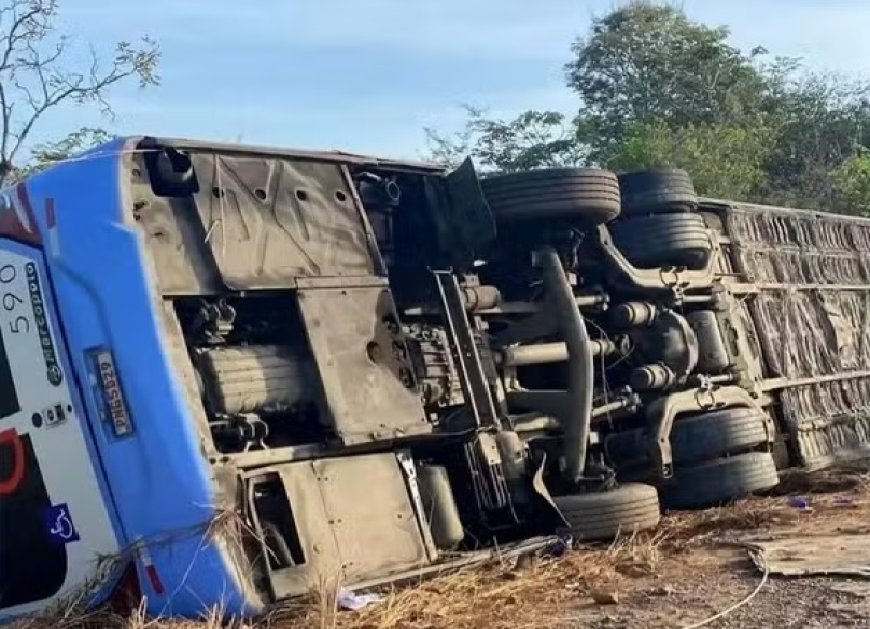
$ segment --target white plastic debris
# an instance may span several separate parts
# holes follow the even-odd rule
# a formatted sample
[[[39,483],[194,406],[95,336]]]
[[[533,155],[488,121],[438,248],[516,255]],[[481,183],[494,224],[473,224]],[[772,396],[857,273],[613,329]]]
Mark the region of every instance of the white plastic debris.
[[[352,611],[357,611],[373,603],[381,601],[381,596],[375,593],[359,594],[345,588],[340,588],[337,594],[337,608]]]

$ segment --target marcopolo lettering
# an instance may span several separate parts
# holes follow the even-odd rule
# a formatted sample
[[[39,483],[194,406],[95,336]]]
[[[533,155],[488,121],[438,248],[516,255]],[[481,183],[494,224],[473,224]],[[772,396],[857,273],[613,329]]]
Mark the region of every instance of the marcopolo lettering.
[[[46,377],[52,385],[59,386],[63,380],[63,374],[57,359],[57,355],[49,327],[45,303],[43,297],[36,265],[32,262],[25,265],[30,300],[42,350],[43,358],[46,368]]]

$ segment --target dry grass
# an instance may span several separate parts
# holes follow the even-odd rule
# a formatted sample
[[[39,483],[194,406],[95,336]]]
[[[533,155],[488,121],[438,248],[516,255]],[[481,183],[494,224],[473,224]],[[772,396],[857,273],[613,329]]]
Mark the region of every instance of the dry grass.
[[[411,586],[384,590],[382,601],[357,612],[337,611],[335,589],[325,587],[308,599],[285,603],[251,625],[239,621],[222,624],[219,610],[198,622],[185,620],[149,620],[141,609],[126,618],[104,610],[82,614],[77,605],[36,620],[18,622],[13,629],[97,629],[210,629],[222,626],[256,629],[306,628],[319,629],[494,629],[576,625],[577,615],[602,593],[618,596],[621,605],[636,592],[662,586],[692,570],[699,574],[723,569],[723,562],[712,549],[746,536],[781,530],[845,531],[868,527],[870,512],[870,483],[865,468],[823,473],[786,482],[776,496],[748,499],[720,509],[667,514],[658,530],[620,539],[610,545],[588,546],[555,558],[528,555],[453,572]],[[811,495],[811,509],[794,509],[785,494]]]
[[[649,534],[638,534],[615,541],[612,545],[577,549],[558,559],[525,554],[516,560],[497,561],[487,565],[468,568],[421,582],[415,586],[393,589],[383,592],[383,600],[358,612],[338,612],[336,607],[334,590],[325,589],[308,600],[297,601],[278,607],[250,627],[260,629],[284,627],[354,629],[427,629],[439,627],[461,628],[484,627],[491,629],[541,626],[543,609],[549,626],[557,626],[559,618],[567,618],[579,601],[590,602],[593,593],[606,592],[619,593],[628,579],[654,575],[662,555],[660,547],[667,539],[662,532]],[[143,629],[147,627],[179,629],[209,629],[220,626],[220,614],[215,612],[198,622],[182,620],[149,621],[141,609],[127,618],[104,610],[82,615],[71,609],[13,625],[14,629],[44,629],[59,627],[67,629],[93,629],[107,627],[114,629]],[[245,626],[240,622],[230,622],[230,626]]]
[[[526,555],[509,562],[494,562],[488,565],[465,569],[408,587],[388,591],[381,602],[355,613],[335,612],[334,604],[310,605],[306,608],[274,611],[264,622],[264,627],[334,627],[342,629],[426,629],[438,627],[465,628],[486,627],[490,629],[542,626],[542,613],[546,614],[548,626],[557,626],[559,618],[566,618],[579,600],[591,600],[592,592],[618,592],[623,581],[633,576],[653,574],[660,559],[659,546],[663,539],[661,533],[637,535],[619,540],[612,545],[574,551],[559,559]]]

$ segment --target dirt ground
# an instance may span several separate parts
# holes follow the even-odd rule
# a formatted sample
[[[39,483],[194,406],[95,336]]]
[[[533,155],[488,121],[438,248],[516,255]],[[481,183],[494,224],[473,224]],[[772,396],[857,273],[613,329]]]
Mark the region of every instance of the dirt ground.
[[[559,558],[523,557],[481,568],[469,569],[384,593],[382,600],[357,612],[335,611],[334,597],[327,594],[281,607],[256,623],[231,623],[244,629],[326,627],[350,629],[491,629],[532,627],[665,628],[711,627],[715,629],[745,627],[807,628],[870,627],[870,580],[831,577],[783,577],[771,575],[766,580],[750,558],[743,540],[797,534],[870,534],[870,464],[861,464],[809,475],[791,475],[772,496],[750,498],[720,509],[666,514],[658,531],[620,540],[609,546],[592,546],[572,551]],[[175,629],[201,629],[218,626],[214,619],[200,623],[147,621],[139,616],[125,619],[98,614],[94,617],[19,624],[15,629],[43,627],[171,627]],[[795,508],[793,496],[807,497],[809,508]],[[709,620],[747,598],[746,603],[715,619]]]

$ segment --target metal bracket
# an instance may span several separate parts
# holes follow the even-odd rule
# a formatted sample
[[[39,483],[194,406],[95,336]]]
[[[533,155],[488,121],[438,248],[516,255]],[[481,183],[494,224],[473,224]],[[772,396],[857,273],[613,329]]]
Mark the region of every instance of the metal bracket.
[[[684,412],[699,411],[728,407],[743,406],[757,408],[761,413],[763,410],[747,391],[737,386],[728,386],[719,388],[707,389],[696,388],[674,393],[656,400],[649,405],[646,412],[649,439],[648,444],[650,460],[652,462],[653,472],[663,479],[670,478],[673,474],[673,463],[670,439],[670,435],[674,420],[677,415]]]
[[[704,269],[698,270],[689,270],[677,267],[664,267],[653,269],[639,269],[633,266],[622,254],[614,243],[606,225],[600,225],[593,234],[612,267],[630,284],[636,288],[648,290],[667,291],[676,299],[681,298],[681,294],[688,290],[699,289],[709,289],[713,284],[719,247],[719,238],[714,230],[707,230],[712,247],[712,252]]]
[[[478,348],[465,310],[461,292],[455,276],[451,271],[433,271],[437,284],[448,329],[457,354],[459,371],[465,396],[478,426],[500,426],[492,396],[483,368]]]
[[[412,508],[418,520],[420,530],[430,561],[436,561],[438,557],[438,553],[425,512],[419,487],[417,480],[417,471],[412,456],[406,451],[398,451],[395,455],[401,469],[404,475],[406,484],[411,500]]]

